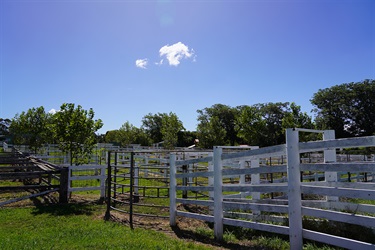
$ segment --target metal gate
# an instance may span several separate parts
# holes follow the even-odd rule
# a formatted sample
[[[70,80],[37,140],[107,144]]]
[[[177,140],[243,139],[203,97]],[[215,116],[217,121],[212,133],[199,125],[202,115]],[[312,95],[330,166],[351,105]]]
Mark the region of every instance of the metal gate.
[[[128,214],[131,228],[133,228],[133,216],[143,216],[169,218],[169,152],[161,152],[135,151],[113,152],[108,152],[107,181],[107,204],[106,219],[110,219],[111,211],[116,211]]]

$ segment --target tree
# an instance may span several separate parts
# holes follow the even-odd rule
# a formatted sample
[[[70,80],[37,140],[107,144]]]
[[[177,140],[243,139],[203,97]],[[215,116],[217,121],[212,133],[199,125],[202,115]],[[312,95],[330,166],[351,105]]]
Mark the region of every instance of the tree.
[[[216,104],[208,108],[201,110],[197,110],[198,116],[197,120],[199,121],[197,128],[200,138],[201,145],[205,147],[211,147],[215,144],[216,145],[235,145],[238,139],[235,126],[236,126],[236,118],[238,114],[237,109],[221,104]],[[206,133],[215,133],[219,133],[215,135],[209,135]]]
[[[185,129],[183,126],[182,122],[180,121],[175,113],[170,112],[168,115],[164,115],[162,118],[162,125],[161,130],[162,136],[164,143],[164,148],[168,149],[172,149],[177,145],[178,139],[178,134],[180,131]]]
[[[315,126],[313,122],[312,123],[312,118],[305,112],[301,112],[301,106],[296,105],[293,101],[290,105],[290,112],[287,112],[282,120],[282,129],[284,136],[287,128],[299,128],[314,129]],[[316,133],[300,133],[300,141],[308,141],[312,140],[316,137]]]
[[[165,113],[149,114],[143,117],[141,130],[145,132],[154,144],[155,143],[164,142],[164,147],[169,149],[173,148],[177,145],[178,137],[179,132],[184,129],[182,122],[178,119],[177,115],[171,112],[169,114]]]
[[[236,130],[238,134],[238,137],[242,139],[246,143],[250,145],[262,145],[262,138],[265,136],[264,133],[266,130],[265,125],[266,127],[266,122],[262,119],[262,115],[259,109],[253,106],[242,106],[238,107],[239,112],[236,122]]]
[[[7,119],[0,118],[0,140],[4,140],[5,137],[9,135],[9,129],[11,122],[11,120],[6,118]]]
[[[86,162],[88,157],[91,153],[96,141],[96,137],[95,132],[100,129],[103,125],[102,121],[99,119],[94,121],[94,111],[91,109],[87,111],[83,109],[79,104],[76,108],[74,103],[65,103],[60,106],[60,111],[54,115],[54,134],[59,146],[62,151],[70,154],[71,160],[71,166],[75,161],[75,164],[80,164]]]
[[[105,142],[108,143],[112,143],[118,145],[119,147],[121,143],[120,134],[119,130],[109,130],[111,131],[107,131],[105,135]]]
[[[29,145],[30,150],[35,153],[46,143],[51,142],[51,126],[50,128],[51,120],[51,115],[48,113],[46,113],[43,106],[29,109],[27,112],[23,112],[19,115],[17,114],[14,119],[13,119],[9,128],[11,135],[12,133],[13,139],[15,144],[22,144]]]
[[[149,139],[147,136],[146,132],[142,129],[138,128],[132,124],[127,121],[121,127],[118,131],[119,140],[121,144],[122,147],[126,146],[130,144],[134,144],[149,145]]]
[[[276,145],[280,144],[285,143],[285,137],[283,133],[282,121],[285,115],[290,111],[288,102],[282,103],[283,102],[271,103],[257,104],[253,106],[258,109],[261,114],[262,119],[265,123],[263,134],[263,138],[259,145],[260,146],[267,146]]]
[[[323,89],[319,89],[319,91],[313,95],[312,99],[310,100],[314,107],[313,111],[317,114],[315,120],[318,129],[334,129],[337,138],[351,137],[354,136],[367,136],[375,134],[375,80],[363,80],[365,81],[354,83],[346,83]]]
[[[201,147],[204,148],[211,148],[214,146],[225,145],[227,144],[226,135],[226,130],[222,127],[218,117],[214,116],[209,119],[207,118],[209,117],[200,117],[200,123],[198,124],[198,128],[199,142]]]
[[[178,139],[177,146],[180,147],[188,147],[194,144],[196,144],[196,140],[198,137],[198,135],[196,131],[186,131],[182,130],[178,132]]]
[[[352,135],[359,136],[368,136],[375,135],[375,80],[365,80],[358,83],[352,83],[348,84],[349,92],[352,92],[352,102],[348,114],[350,122],[351,121],[350,125],[348,129]]]
[[[153,143],[157,143],[162,141],[163,140],[163,136],[161,131],[163,117],[167,115],[166,113],[162,113],[154,114],[154,115],[150,113],[142,118],[142,127],[146,132],[149,137]]]

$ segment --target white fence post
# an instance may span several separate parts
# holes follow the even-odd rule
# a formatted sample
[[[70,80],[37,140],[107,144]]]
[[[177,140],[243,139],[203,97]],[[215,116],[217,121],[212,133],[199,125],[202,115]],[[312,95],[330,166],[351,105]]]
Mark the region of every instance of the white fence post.
[[[188,164],[188,173],[192,173],[194,172],[193,165],[194,164]],[[192,186],[193,182],[193,177],[189,177],[188,180],[188,186]]]
[[[139,188],[138,189],[139,185],[139,166],[136,162],[134,158],[134,196],[137,197],[136,199],[139,199]]]
[[[215,145],[213,154],[214,168],[214,231],[215,239],[221,241],[223,238],[223,206],[222,183],[222,148]]]
[[[209,172],[213,172],[214,170],[213,159],[212,157],[212,161],[209,161],[208,164],[208,170]],[[214,178],[213,176],[209,176],[208,179],[208,185],[211,187],[215,186],[214,185]],[[214,193],[213,191],[209,191],[209,198],[210,200],[214,200]],[[210,213],[212,216],[213,212],[213,208],[211,205],[210,209]],[[214,153],[210,152],[209,151],[208,156],[213,156],[213,154]]]
[[[336,151],[335,149],[332,149],[328,150],[324,150],[324,162],[327,163],[331,163],[336,162]],[[338,173],[336,172],[327,172],[329,171],[325,172],[325,181],[328,182],[337,182],[338,180]],[[335,131],[333,130],[324,130],[323,137],[323,141],[335,139]],[[326,199],[328,201],[337,201],[339,200],[338,198],[340,197],[331,196],[327,196]]]
[[[175,154],[171,154],[170,157],[170,163],[169,161],[170,167],[170,191],[169,189],[170,195],[169,193],[170,199],[170,226],[176,226],[176,216],[177,212],[176,201],[177,196],[176,195],[176,156]]]
[[[70,191],[72,187],[72,167],[70,164],[68,167],[68,186],[67,184],[68,192],[68,197],[70,200],[72,193],[71,191]]]
[[[251,183],[252,185],[256,185],[260,184],[260,174],[251,174]],[[260,192],[252,192],[251,194],[252,200],[260,200],[261,194]],[[251,168],[259,168],[259,158],[257,159],[251,160]],[[261,214],[260,211],[252,210],[253,215],[259,215]]]
[[[245,174],[241,174],[240,177],[240,178],[239,184],[241,185],[245,184],[246,180],[245,178]],[[246,163],[244,160],[240,160],[242,161],[239,161],[239,168],[241,169],[245,169]],[[241,198],[245,198],[246,196],[246,192],[240,192],[240,196]]]
[[[288,208],[289,212],[289,227],[290,249],[302,249],[303,245],[302,225],[301,196],[300,169],[299,141],[298,130],[289,128],[286,131],[286,142],[287,164],[288,186],[288,200],[289,204]]]

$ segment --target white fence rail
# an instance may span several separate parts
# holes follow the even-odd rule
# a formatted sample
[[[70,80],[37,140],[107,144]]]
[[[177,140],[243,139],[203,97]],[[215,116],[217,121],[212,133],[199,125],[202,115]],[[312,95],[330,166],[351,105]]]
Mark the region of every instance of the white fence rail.
[[[303,238],[350,249],[375,249],[375,244],[306,229],[302,227],[303,218],[307,219],[312,217],[316,220],[327,220],[333,222],[341,222],[366,227],[371,230],[375,230],[375,206],[371,201],[375,200],[375,182],[373,177],[375,172],[375,162],[362,162],[340,163],[336,162],[336,149],[364,147],[375,147],[375,136],[334,140],[334,131],[309,131],[323,133],[323,141],[299,143],[299,131],[310,132],[303,129],[287,129],[287,144],[233,153],[223,153],[223,147],[215,147],[212,155],[201,159],[185,160],[177,160],[176,155],[170,155],[170,225],[176,225],[176,216],[183,216],[213,222],[215,237],[220,240],[223,236],[223,225],[231,225],[289,235],[291,249],[302,249],[303,243]],[[324,151],[324,163],[301,164],[302,158],[301,153]],[[262,158],[272,157],[286,155],[286,164],[275,166],[259,166]],[[193,173],[180,173],[181,166],[198,163],[207,164],[207,170]],[[209,199],[193,199],[177,197],[177,191],[209,193]],[[188,205],[192,204],[208,207],[208,213],[182,211],[177,209],[178,204]],[[352,182],[340,182],[340,173],[349,172],[359,175],[368,176],[367,182],[359,182],[360,178],[353,179]],[[188,178],[208,179],[206,186],[191,185],[181,180]],[[269,183],[267,177],[272,174],[278,174],[279,180]],[[356,204],[352,199],[360,199],[369,204]],[[285,221],[289,221],[288,226],[276,224]],[[276,199],[269,199],[269,194],[275,194]],[[306,176],[318,176],[321,178],[303,178]]]
[[[69,193],[73,192],[84,191],[100,190],[100,199],[104,199],[105,195],[105,191],[106,171],[106,166],[100,165],[79,165],[77,166],[68,166],[69,170],[68,191]]]

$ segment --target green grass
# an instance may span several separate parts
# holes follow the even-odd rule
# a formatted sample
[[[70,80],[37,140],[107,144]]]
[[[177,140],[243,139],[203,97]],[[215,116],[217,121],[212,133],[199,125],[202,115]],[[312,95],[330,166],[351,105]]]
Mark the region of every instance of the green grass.
[[[0,209],[0,249],[109,249],[209,249],[201,245],[196,245],[191,242],[187,243],[181,240],[171,238],[162,233],[150,230],[140,229],[131,230],[128,226],[113,222],[107,222],[102,219],[103,210],[103,206],[70,204],[62,206],[54,205],[36,208],[4,208]]]

